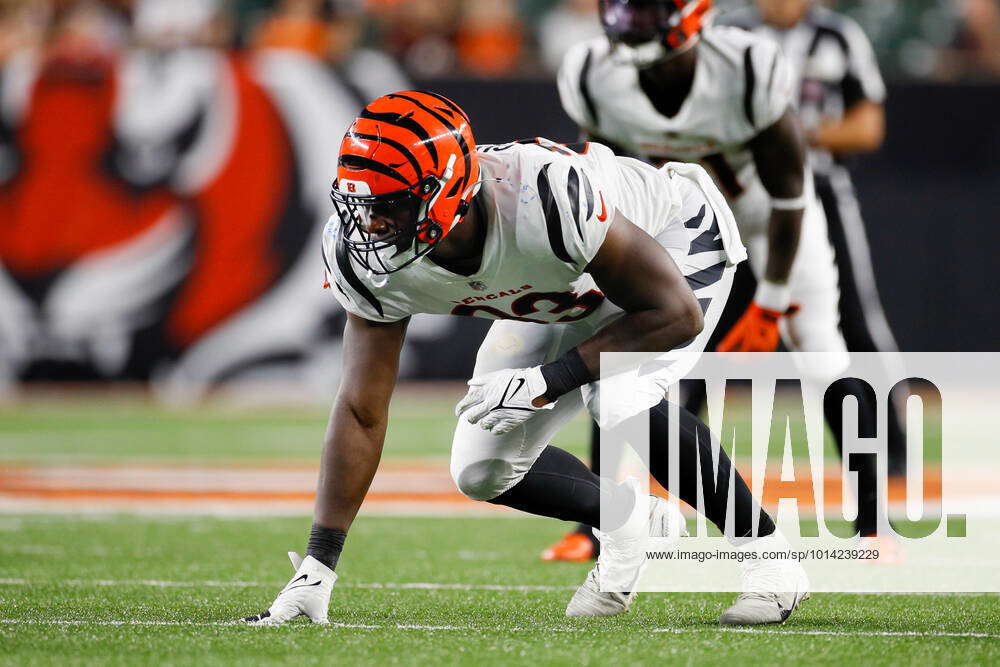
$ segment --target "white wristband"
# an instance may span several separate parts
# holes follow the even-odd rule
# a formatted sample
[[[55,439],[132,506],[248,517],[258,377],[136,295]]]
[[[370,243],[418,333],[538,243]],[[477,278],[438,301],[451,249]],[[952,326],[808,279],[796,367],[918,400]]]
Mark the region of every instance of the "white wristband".
[[[791,302],[791,291],[790,287],[787,283],[781,284],[765,280],[761,280],[758,284],[755,295],[754,300],[757,305],[763,308],[781,313],[784,313],[788,308]]]
[[[771,205],[772,209],[789,211],[802,210],[807,207],[808,199],[807,195],[805,193],[797,198],[771,198]]]
[[[792,198],[771,198],[771,207],[775,210],[780,210],[793,211],[806,209],[814,197],[815,191],[813,179],[811,175],[807,171],[804,175],[804,185],[802,195]]]

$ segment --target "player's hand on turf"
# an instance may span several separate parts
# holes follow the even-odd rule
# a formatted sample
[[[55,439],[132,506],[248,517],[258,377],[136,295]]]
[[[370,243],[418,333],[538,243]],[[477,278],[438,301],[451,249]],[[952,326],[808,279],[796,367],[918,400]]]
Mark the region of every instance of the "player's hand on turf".
[[[753,302],[729,332],[717,346],[717,352],[770,352],[777,350],[780,340],[779,320],[782,316],[792,314],[797,308],[793,306],[782,312],[763,307]]]
[[[484,429],[496,435],[508,433],[525,422],[537,411],[554,407],[554,403],[548,403],[544,395],[547,388],[539,366],[530,368],[506,369],[475,377],[468,381],[469,389],[466,395],[456,406],[456,415],[472,424],[478,424]]]
[[[302,615],[308,617],[313,623],[328,624],[328,608],[333,586],[337,578],[336,573],[328,567],[311,556],[302,559],[293,552],[288,552],[296,571],[292,578],[266,611],[242,619],[250,625],[278,625]]]

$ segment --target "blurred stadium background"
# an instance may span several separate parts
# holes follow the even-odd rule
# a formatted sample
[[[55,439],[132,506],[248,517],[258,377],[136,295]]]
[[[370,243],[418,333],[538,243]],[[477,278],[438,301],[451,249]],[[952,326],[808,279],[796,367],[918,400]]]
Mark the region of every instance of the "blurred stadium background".
[[[266,378],[327,396],[336,384],[341,310],[323,290],[316,234],[330,211],[327,194],[340,138],[347,123],[368,99],[412,85],[442,91],[470,110],[481,143],[538,135],[569,142],[577,132],[560,107],[552,73],[568,45],[599,32],[594,0],[335,0],[208,0],[2,1],[0,46],[0,386],[8,392],[39,381],[147,381],[160,398],[193,401],[223,383]],[[1000,11],[995,0],[882,0],[837,3],[869,31],[890,84],[887,141],[881,152],[855,160],[855,174],[888,316],[904,351],[992,349],[1000,310],[988,293],[1000,231],[997,225],[1000,135]],[[461,379],[467,372],[484,322],[419,317],[411,327],[403,373],[407,379]],[[731,0],[720,2],[720,12],[743,4]]]
[[[368,99],[413,86],[443,92],[469,111],[481,144],[534,135],[573,142],[577,130],[560,107],[553,74],[568,46],[601,32],[592,0],[0,0],[0,533],[10,537],[0,549],[0,616],[34,613],[39,599],[22,597],[24,577],[59,574],[22,560],[35,554],[84,567],[55,535],[79,530],[68,514],[50,517],[54,533],[23,520],[24,512],[97,510],[298,515],[297,523],[265,523],[251,548],[274,551],[263,566],[226,557],[237,576],[267,581],[237,592],[241,603],[259,606],[271,594],[282,551],[304,540],[326,410],[338,383],[342,310],[325,290],[317,236],[330,211],[328,195],[342,132]],[[856,18],[873,42],[889,87],[886,145],[852,163],[887,313],[902,350],[993,350],[1000,325],[1000,302],[995,295],[996,248],[1000,246],[1000,11],[997,0],[850,0],[830,4]],[[386,455],[366,511],[430,514],[467,510],[446,472],[453,406],[488,321],[417,317],[410,327]],[[425,535],[439,536],[448,569],[466,568],[487,583],[501,577],[511,548],[529,560],[561,528],[526,519],[513,542],[490,537],[481,548],[464,543],[479,527],[392,524],[410,555],[399,577],[431,578]],[[178,558],[191,536],[183,526],[124,519],[79,537],[88,564],[120,541],[119,577],[150,578],[132,556],[163,554],[157,572],[167,579],[180,567],[205,580],[222,575]],[[204,520],[189,525],[208,549],[240,548],[239,532]],[[561,598],[585,569],[521,570],[530,584],[552,584]],[[401,564],[384,555],[345,568],[371,580]],[[85,614],[103,594],[98,586],[90,603],[82,597],[37,614]],[[558,443],[583,455],[588,425],[576,421]],[[375,534],[390,524],[362,522],[356,544],[379,549]],[[886,609],[847,606],[839,614],[862,625]],[[481,592],[476,600],[520,611],[516,598]],[[392,599],[373,596],[387,618],[408,619]],[[230,611],[214,599],[198,614],[221,619]],[[969,615],[954,611],[926,616],[927,627]],[[130,591],[132,603],[144,608],[142,587]],[[102,569],[88,565],[77,575],[100,576]],[[747,3],[719,0],[723,12]],[[996,629],[996,609],[983,627]]]

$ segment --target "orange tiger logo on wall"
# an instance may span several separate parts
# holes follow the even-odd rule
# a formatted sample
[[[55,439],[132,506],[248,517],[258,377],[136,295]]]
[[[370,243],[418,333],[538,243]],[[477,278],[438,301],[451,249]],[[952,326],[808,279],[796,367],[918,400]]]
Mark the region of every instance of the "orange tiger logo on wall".
[[[179,122],[178,137],[149,146],[123,139],[118,128],[122,105],[121,63],[98,60],[47,63],[35,78],[20,119],[0,131],[0,149],[15,157],[13,172],[0,178],[0,273],[6,273],[9,298],[0,298],[0,318],[19,319],[13,326],[0,327],[0,355],[18,355],[6,361],[26,377],[124,377],[144,379],[177,360],[210,333],[253,306],[278,283],[302,254],[319,212],[303,198],[296,150],[280,110],[244,57],[218,56],[218,91],[228,91],[226,112],[219,112],[221,92],[202,99],[193,118]],[[178,186],[174,177],[201,143],[218,153],[207,157],[214,169],[193,190]],[[140,163],[158,150],[166,169],[154,182],[137,181],[127,165]],[[215,146],[219,123],[226,124],[227,141]]]
[[[45,66],[34,84],[23,121],[13,136],[19,169],[0,188],[0,262],[19,283],[26,284],[46,280],[86,255],[125,242],[153,224],[170,207],[174,197],[162,187],[143,192],[130,192],[125,184],[115,179],[103,168],[105,156],[113,142],[112,111],[117,89],[113,64],[97,59],[84,62],[52,61]]]

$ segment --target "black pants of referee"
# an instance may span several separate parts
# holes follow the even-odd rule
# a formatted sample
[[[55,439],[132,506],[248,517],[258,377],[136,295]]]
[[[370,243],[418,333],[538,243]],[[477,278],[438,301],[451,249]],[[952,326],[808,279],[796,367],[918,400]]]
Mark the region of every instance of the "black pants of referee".
[[[823,206],[827,220],[829,238],[833,247],[839,276],[839,305],[840,325],[848,350],[852,352],[892,352],[898,349],[884,313],[877,289],[867,237],[859,206],[849,174],[844,168],[836,166],[830,172],[815,175],[816,192]],[[730,297],[723,314],[705,349],[712,352],[753,300],[756,283],[748,262],[743,262],[737,268]],[[905,443],[898,410],[890,409],[887,414],[888,472],[890,476],[905,474]],[[860,535],[874,534],[877,518],[875,507],[866,507],[863,498],[857,524]],[[594,424],[591,437],[591,453],[592,469],[599,474],[599,429]],[[685,408],[698,415],[706,398],[702,392],[684,397]],[[873,488],[877,480],[870,478],[857,480],[862,487]],[[593,537],[589,527],[581,525],[576,530]],[[836,436],[837,446],[841,447],[841,438]]]

